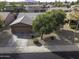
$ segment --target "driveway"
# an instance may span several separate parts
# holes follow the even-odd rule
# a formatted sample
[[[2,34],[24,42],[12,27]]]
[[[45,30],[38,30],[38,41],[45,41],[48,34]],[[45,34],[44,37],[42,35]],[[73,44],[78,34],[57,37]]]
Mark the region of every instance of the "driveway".
[[[18,38],[17,36],[13,35],[12,39],[13,37],[13,40],[9,40],[8,45],[7,43],[6,47],[26,47],[27,46],[27,42],[30,40],[26,39]]]

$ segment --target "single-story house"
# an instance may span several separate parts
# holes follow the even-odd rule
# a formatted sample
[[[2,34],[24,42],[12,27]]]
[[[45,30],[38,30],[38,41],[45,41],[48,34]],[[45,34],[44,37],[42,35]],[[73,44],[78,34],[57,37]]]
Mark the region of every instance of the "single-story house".
[[[33,19],[34,21],[36,17],[40,14],[42,13],[19,13],[19,14],[16,20],[14,21],[10,24],[11,28],[13,34],[18,34],[21,35],[19,34],[23,35],[21,34],[25,35],[23,34],[30,35],[34,33],[32,29],[32,25]]]
[[[7,26],[8,25],[15,20],[15,14],[14,13],[6,12],[0,12],[0,14],[3,20],[5,25]]]
[[[49,11],[54,10],[62,10],[66,12],[71,12],[71,8],[63,7],[52,7],[47,10],[48,11],[51,10]]]
[[[42,5],[25,5],[25,10],[28,12],[37,12],[35,13],[40,12],[46,12],[44,11],[48,10],[48,6],[44,5],[46,6]]]
[[[0,16],[1,16],[3,21],[7,21],[6,20],[6,19],[10,13],[8,12],[0,12]],[[5,23],[6,23],[7,22],[5,22]]]

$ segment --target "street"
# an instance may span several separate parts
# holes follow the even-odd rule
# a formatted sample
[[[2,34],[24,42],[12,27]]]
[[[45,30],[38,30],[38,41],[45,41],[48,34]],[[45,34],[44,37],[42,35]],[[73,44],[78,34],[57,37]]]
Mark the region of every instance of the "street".
[[[0,54],[0,59],[63,59],[63,58],[52,53],[23,53],[19,54]]]
[[[0,59],[79,59],[79,52],[53,52],[51,53],[25,53],[15,54],[17,53],[11,54],[0,54]]]

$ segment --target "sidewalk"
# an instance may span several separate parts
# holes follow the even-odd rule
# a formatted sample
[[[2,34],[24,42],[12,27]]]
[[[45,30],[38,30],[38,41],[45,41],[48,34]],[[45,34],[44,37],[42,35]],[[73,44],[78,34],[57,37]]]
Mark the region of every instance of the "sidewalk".
[[[0,49],[0,53],[40,53],[44,52],[42,53],[47,52],[61,52],[68,51],[66,52],[71,51],[79,51],[79,44],[75,45],[60,45],[46,46],[37,47],[39,46],[34,46],[20,47],[1,47]]]

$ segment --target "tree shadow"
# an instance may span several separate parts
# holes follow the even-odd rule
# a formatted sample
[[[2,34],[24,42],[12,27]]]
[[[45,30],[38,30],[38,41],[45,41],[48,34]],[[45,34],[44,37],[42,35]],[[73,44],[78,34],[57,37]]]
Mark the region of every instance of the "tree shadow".
[[[19,38],[26,39],[31,39],[31,36],[30,36],[23,34],[13,34],[15,35]]]
[[[76,38],[79,39],[79,33],[77,31],[77,33],[72,31],[66,30],[62,29],[64,30],[61,30],[57,32],[56,31],[56,36],[52,41],[51,38],[47,38],[45,41],[45,46],[44,44],[45,48],[46,48],[50,50],[51,51],[54,49],[52,48],[59,50],[63,51],[62,50],[63,48],[61,48],[62,45],[64,47],[64,46],[71,45],[72,46],[73,45],[75,46],[71,47],[71,49],[75,49],[73,48],[79,49],[79,47],[73,43],[77,43],[73,40]],[[78,43],[79,43],[78,41],[77,44]],[[57,46],[61,46],[59,47]],[[65,48],[66,48],[67,47],[65,47]]]
[[[73,44],[76,43],[75,40],[75,38],[79,39],[79,33],[73,32],[75,31],[66,30],[62,29],[64,30],[60,30],[60,31],[56,33],[59,37],[60,39],[65,41],[69,43],[69,44]]]
[[[40,43],[34,45],[41,47],[43,45],[39,42]]]
[[[10,34],[10,33],[6,31],[2,31],[1,33],[0,31],[0,47],[5,47],[8,43],[10,40],[14,40],[12,38],[12,34]]]
[[[74,39],[75,35],[74,37],[75,32],[67,30],[63,30],[65,29],[61,30],[60,31],[56,33],[59,37],[60,39],[65,41],[66,43],[73,44],[74,43]]]
[[[9,31],[2,30],[4,31],[0,32],[0,47],[17,47],[17,41],[16,43],[17,40],[17,36],[15,39],[14,36],[11,32],[10,34]]]
[[[75,41],[74,40],[75,38],[79,39],[79,33],[73,32],[74,31],[64,30],[59,30],[61,31],[57,31],[56,33],[53,33],[57,36],[53,36],[53,35],[50,37],[44,39],[46,40],[44,40],[47,45],[74,45]],[[52,41],[51,37],[55,37],[54,38]]]
[[[19,38],[24,39],[31,39],[39,37],[40,35],[36,33],[12,33],[15,35]]]
[[[14,37],[13,34],[9,33],[8,31],[2,31],[2,32],[0,32],[0,53],[6,53],[6,52],[9,53],[9,52],[12,52],[13,53],[21,52],[22,50],[20,50],[18,44],[17,44],[17,41],[14,41],[17,40],[17,37],[15,38]],[[14,40],[14,39],[16,39]],[[5,58],[6,59],[6,58]],[[15,59],[15,58],[14,58]]]

